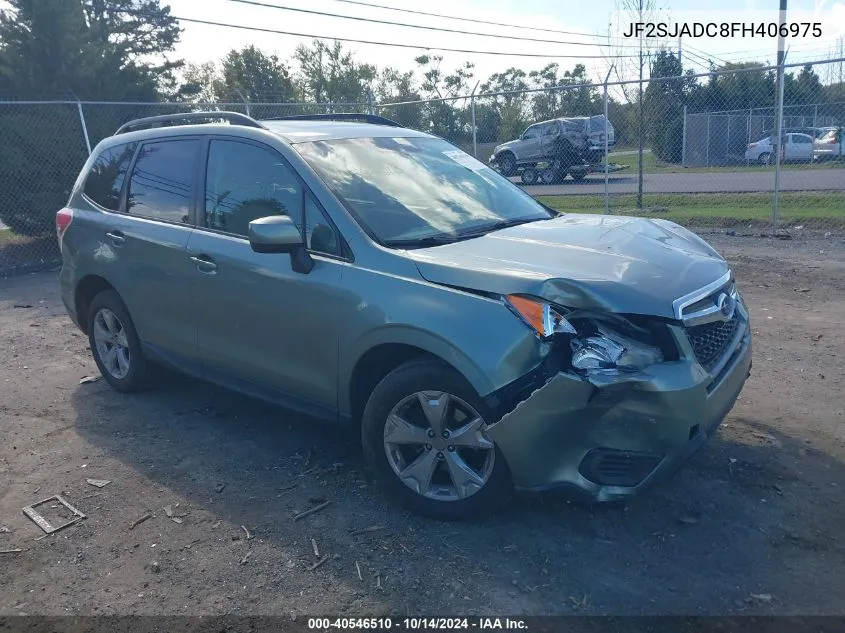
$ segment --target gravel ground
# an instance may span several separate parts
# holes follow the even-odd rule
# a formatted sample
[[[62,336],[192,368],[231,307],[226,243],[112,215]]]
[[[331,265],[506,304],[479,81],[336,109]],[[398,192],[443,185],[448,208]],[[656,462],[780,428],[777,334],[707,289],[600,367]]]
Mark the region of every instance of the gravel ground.
[[[0,338],[4,355],[0,378],[0,551],[22,548],[20,553],[0,553],[0,614],[462,614],[845,614],[845,503],[845,431],[842,395],[845,305],[845,244],[841,237],[804,236],[790,241],[715,233],[707,236],[733,263],[753,318],[755,361],[751,379],[718,435],[673,479],[624,505],[579,506],[553,494],[518,496],[498,515],[477,523],[445,524],[409,515],[386,499],[365,469],[354,436],[205,384],[174,376],[156,391],[130,396],[116,394],[102,380],[80,385],[81,378],[98,375],[84,336],[71,325],[60,302],[55,271],[0,280]],[[20,508],[60,493],[89,518],[46,538]],[[331,504],[299,521],[292,515],[327,501]],[[110,480],[104,488],[92,487],[85,479]],[[59,521],[59,509],[46,506],[45,514]]]

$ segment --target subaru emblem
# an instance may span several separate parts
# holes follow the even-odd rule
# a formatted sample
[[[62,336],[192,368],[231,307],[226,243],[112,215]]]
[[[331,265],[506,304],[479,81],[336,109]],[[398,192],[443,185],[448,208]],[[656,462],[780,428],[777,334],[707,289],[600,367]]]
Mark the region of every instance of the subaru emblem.
[[[726,293],[721,293],[718,297],[716,303],[722,315],[724,316],[725,320],[729,320],[733,315],[736,305],[736,298],[733,296]]]

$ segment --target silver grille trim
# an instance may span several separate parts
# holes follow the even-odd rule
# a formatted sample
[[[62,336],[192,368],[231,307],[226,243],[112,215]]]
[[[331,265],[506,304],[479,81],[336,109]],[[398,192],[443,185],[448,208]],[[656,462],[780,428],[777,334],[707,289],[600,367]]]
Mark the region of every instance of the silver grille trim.
[[[683,322],[686,327],[691,327],[717,321],[727,321],[733,317],[738,301],[738,296],[735,286],[732,282],[732,273],[729,269],[723,276],[711,283],[695,291],[677,299],[673,303],[673,309],[675,318]]]

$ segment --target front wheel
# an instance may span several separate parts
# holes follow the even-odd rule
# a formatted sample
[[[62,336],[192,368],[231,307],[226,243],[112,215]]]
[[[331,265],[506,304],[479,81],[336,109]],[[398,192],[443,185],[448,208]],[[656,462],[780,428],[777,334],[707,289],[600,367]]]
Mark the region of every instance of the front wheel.
[[[510,477],[504,458],[486,434],[486,406],[466,380],[451,367],[437,360],[424,359],[405,363],[386,376],[374,389],[365,408],[362,424],[362,438],[365,457],[389,490],[414,511],[437,518],[454,519],[470,518],[492,511],[505,501],[511,488]]]
[[[770,161],[771,155],[769,152],[764,152],[760,154],[758,158],[758,162],[762,165],[768,165]]]

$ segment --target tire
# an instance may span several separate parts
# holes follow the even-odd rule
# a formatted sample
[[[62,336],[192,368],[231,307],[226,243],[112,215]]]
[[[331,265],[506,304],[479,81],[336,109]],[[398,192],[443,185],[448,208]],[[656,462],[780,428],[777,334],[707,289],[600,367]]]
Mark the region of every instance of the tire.
[[[496,158],[502,174],[507,177],[515,175],[517,168],[515,156],[510,152],[505,152]]]
[[[521,180],[523,184],[528,185],[533,185],[537,183],[538,177],[538,173],[536,169],[532,167],[526,167],[523,171],[521,175]]]
[[[557,184],[563,181],[567,173],[566,171],[558,168],[549,168],[540,172],[539,177],[539,182],[546,185]]]
[[[87,317],[87,329],[93,357],[103,377],[115,390],[127,393],[140,391],[149,386],[151,373],[150,363],[143,356],[135,327],[124,303],[116,291],[106,290],[96,295],[90,305]],[[116,348],[115,353],[110,356],[111,350]]]
[[[510,474],[502,454],[484,434],[484,419],[489,419],[489,409],[468,382],[453,368],[436,359],[422,359],[407,362],[389,373],[373,390],[365,407],[362,422],[362,441],[365,458],[390,493],[415,512],[440,519],[468,519],[492,512],[506,501],[512,488]],[[445,427],[454,434],[446,438],[437,436],[425,413],[424,405],[435,418],[439,409],[445,412]],[[463,477],[465,466],[472,470],[472,477]],[[453,471],[461,478],[460,485],[455,483]],[[454,446],[448,443],[450,439],[463,445]],[[477,418],[480,424],[471,424]],[[402,478],[400,472],[408,473]]]
[[[768,165],[770,160],[771,156],[769,152],[762,152],[758,157],[758,162],[762,165]]]

